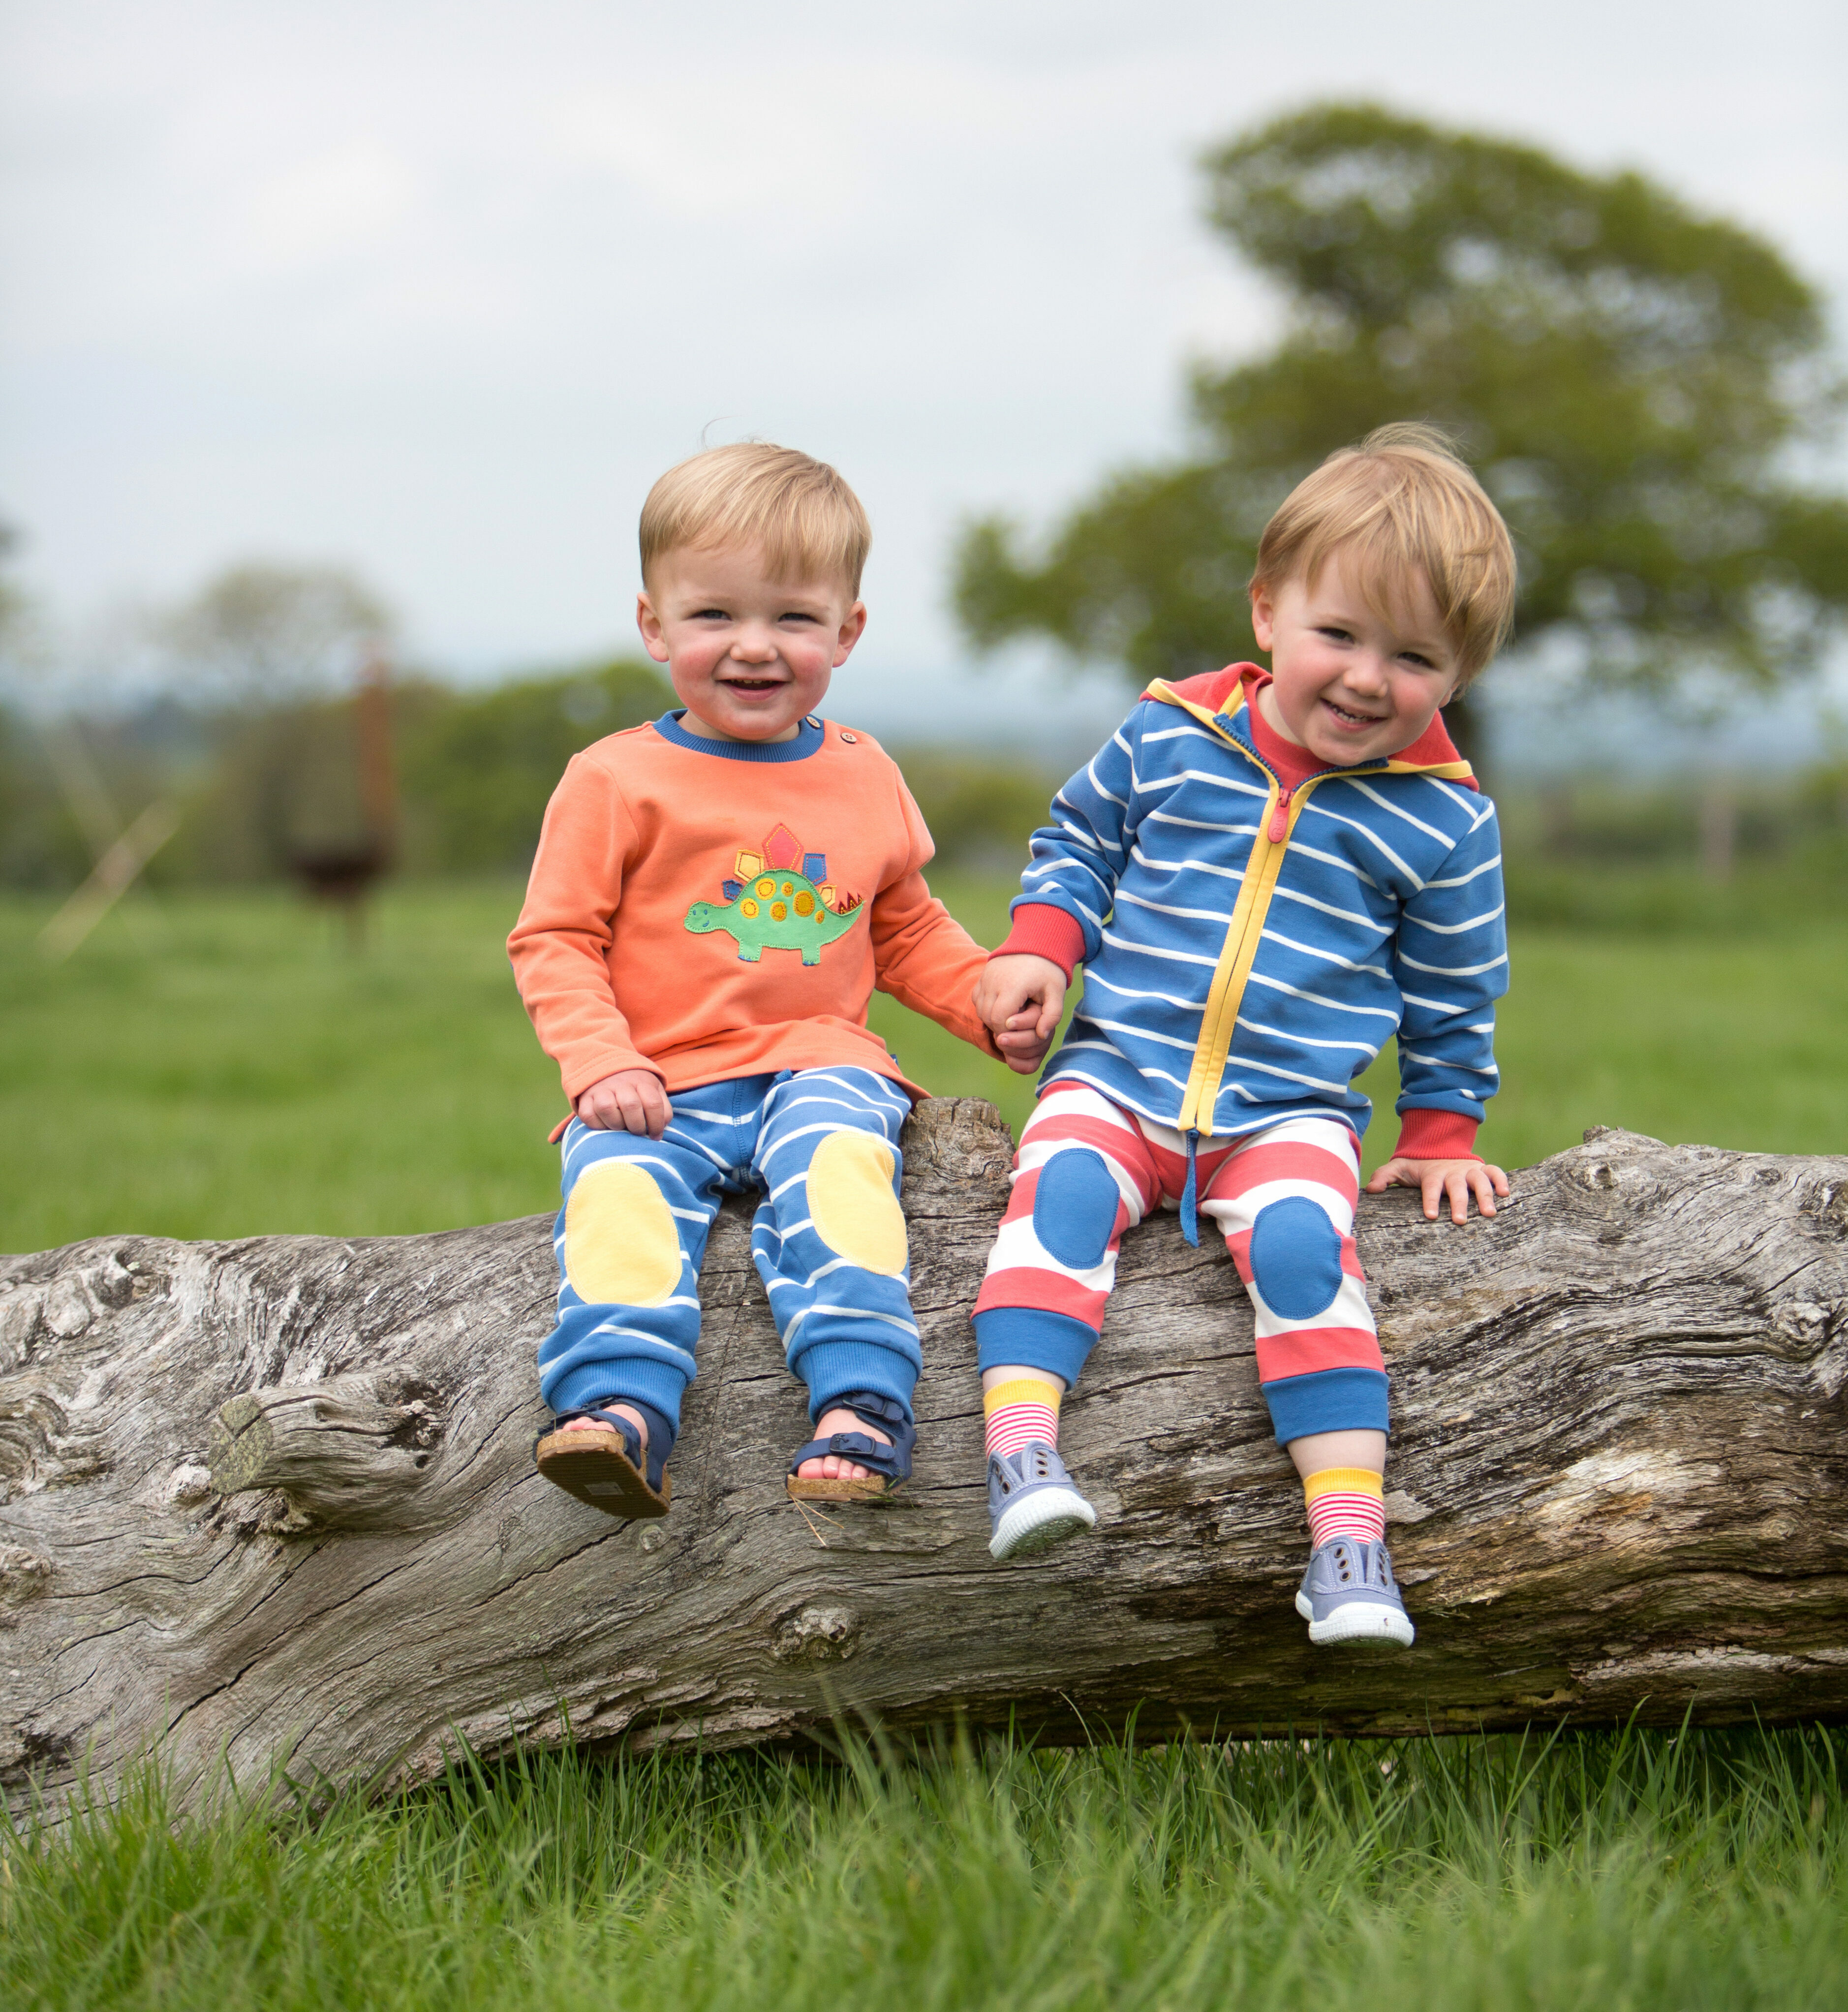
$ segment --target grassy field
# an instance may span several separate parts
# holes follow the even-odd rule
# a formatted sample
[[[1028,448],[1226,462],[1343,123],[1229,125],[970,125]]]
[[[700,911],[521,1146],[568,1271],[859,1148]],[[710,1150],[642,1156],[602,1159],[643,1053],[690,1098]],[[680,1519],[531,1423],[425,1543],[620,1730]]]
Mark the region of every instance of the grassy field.
[[[120,2005],[184,2012],[673,2007],[676,2012],[891,2003],[924,2012],[1161,2012],[1304,2007],[1322,2012],[1806,2011],[1842,2003],[1848,1985],[1843,1735],[1815,1732],[1349,1744],[1313,1742],[1036,1754],[1005,1746],[906,1764],[797,1765],[760,1759],[650,1759],[605,1766],[565,1756],[498,1775],[460,1771],[443,1789],[393,1804],[268,1819],[248,1809],[175,1823],[155,1785],[54,1844],[0,1840],[0,2002],[79,2012]]]
[[[530,1213],[554,1205],[556,1160],[544,1136],[562,1108],[555,1078],[519,1008],[501,947],[519,890],[494,883],[405,886],[380,903],[368,950],[353,956],[327,921],[284,893],[172,895],[112,919],[69,964],[48,969],[32,949],[43,904],[0,903],[0,1122],[10,1150],[0,1158],[0,1249],[23,1251],[116,1230],[217,1237],[287,1230],[348,1235],[417,1232]],[[1818,904],[1773,924],[1736,892],[1725,930],[1642,927],[1622,918],[1602,929],[1518,929],[1498,1043],[1505,1086],[1482,1136],[1484,1151],[1514,1168],[1576,1142],[1588,1124],[1618,1124],[1666,1138],[1784,1151],[1842,1150],[1848,1139],[1848,919]],[[873,1020],[910,1074],[938,1092],[992,1097],[1017,1129],[1030,1108],[1031,1084],[881,997]],[[1008,886],[944,877],[940,890],[975,933],[992,942],[1004,928]],[[1393,1065],[1389,1052],[1365,1084],[1384,1111],[1368,1137],[1370,1164],[1390,1149]]]
[[[926,2008],[1315,2008],[1316,2012],[1825,2007],[1848,2000],[1848,1735],[1742,1732],[1371,1744],[1317,1742],[1037,1754],[1005,1746],[903,1764],[664,1757],[602,1765],[565,1754],[499,1775],[463,1771],[434,1794],[285,1814],[229,1802],[205,1821],[174,1817],[157,1782],[55,1837],[0,1830],[0,2006],[242,2012],[242,2008],[769,2007],[876,2000]],[[116,918],[69,965],[48,969],[32,948],[44,905],[0,904],[0,1249],[25,1250],[108,1230],[225,1237],[269,1230],[401,1233],[550,1208],[558,1086],[518,1007],[501,948],[518,890],[486,885],[402,888],[383,902],[363,956],[284,894],[173,896]],[[1693,889],[1611,882],[1591,909],[1519,930],[1499,1045],[1507,1083],[1482,1144],[1512,1167],[1573,1143],[1591,1122],[1771,1150],[1842,1150],[1848,1135],[1848,932],[1830,886],[1806,902],[1736,887],[1721,911]],[[995,1097],[1018,1127],[1030,1087],[883,1000],[876,1022],[911,1073],[940,1091]],[[1008,890],[945,878],[940,890],[975,931],[994,940]],[[1390,1103],[1390,1057],[1368,1087]]]

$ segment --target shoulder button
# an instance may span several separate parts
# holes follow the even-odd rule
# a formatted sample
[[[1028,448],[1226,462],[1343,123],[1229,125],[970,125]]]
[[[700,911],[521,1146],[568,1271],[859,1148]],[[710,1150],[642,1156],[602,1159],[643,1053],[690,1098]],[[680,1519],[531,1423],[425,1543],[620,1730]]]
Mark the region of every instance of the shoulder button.
[[[843,742],[851,744],[857,744],[858,736],[851,731],[844,730],[840,732],[840,738]]]

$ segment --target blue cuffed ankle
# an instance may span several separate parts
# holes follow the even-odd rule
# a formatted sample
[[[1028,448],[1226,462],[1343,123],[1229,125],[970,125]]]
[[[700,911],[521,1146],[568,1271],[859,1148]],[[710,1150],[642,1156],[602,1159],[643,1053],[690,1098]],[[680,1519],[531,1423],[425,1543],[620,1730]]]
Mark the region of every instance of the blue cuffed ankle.
[[[908,1355],[866,1340],[820,1340],[801,1350],[790,1365],[808,1386],[811,1422],[818,1420],[844,1394],[857,1391],[870,1391],[897,1402],[910,1420],[919,1368]]]
[[[1095,1330],[1076,1318],[1034,1308],[1001,1307],[979,1312],[972,1316],[977,1338],[979,1372],[1005,1365],[1035,1368],[1061,1378],[1068,1390],[1075,1386],[1083,1364],[1098,1337]]]
[[[673,1365],[644,1356],[620,1356],[579,1365],[551,1388],[542,1389],[542,1395],[556,1414],[587,1407],[610,1399],[652,1407],[663,1416],[676,1436],[679,1430],[681,1400],[687,1381]]]
[[[1286,1447],[1292,1440],[1314,1434],[1350,1429],[1390,1431],[1390,1380],[1383,1372],[1353,1367],[1329,1369],[1266,1382],[1261,1386],[1272,1416],[1277,1444]]]

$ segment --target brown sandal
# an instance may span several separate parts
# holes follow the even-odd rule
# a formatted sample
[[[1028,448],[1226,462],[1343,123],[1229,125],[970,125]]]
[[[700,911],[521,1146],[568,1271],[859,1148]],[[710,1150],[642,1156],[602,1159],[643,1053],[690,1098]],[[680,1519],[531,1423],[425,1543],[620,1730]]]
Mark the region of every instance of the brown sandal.
[[[540,1474],[573,1497],[612,1516],[627,1519],[660,1517],[669,1512],[672,1484],[663,1469],[674,1436],[665,1418],[650,1407],[614,1398],[642,1412],[648,1425],[648,1443],[644,1454],[640,1432],[631,1422],[605,1408],[593,1405],[562,1414],[535,1442],[534,1455]],[[582,1418],[598,1422],[590,1428],[570,1428],[570,1422]]]

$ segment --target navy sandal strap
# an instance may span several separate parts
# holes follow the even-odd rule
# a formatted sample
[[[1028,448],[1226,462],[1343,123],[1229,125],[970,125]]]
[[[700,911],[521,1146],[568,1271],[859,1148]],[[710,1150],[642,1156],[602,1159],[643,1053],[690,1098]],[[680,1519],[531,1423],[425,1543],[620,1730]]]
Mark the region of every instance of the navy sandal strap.
[[[850,1460],[896,1484],[911,1479],[916,1430],[906,1408],[896,1400],[876,1393],[858,1391],[833,1397],[822,1409],[848,1408],[865,1424],[890,1434],[892,1443],[887,1444],[859,1432],[839,1432],[809,1442],[792,1456],[788,1472],[794,1477],[805,1461],[832,1454]]]

